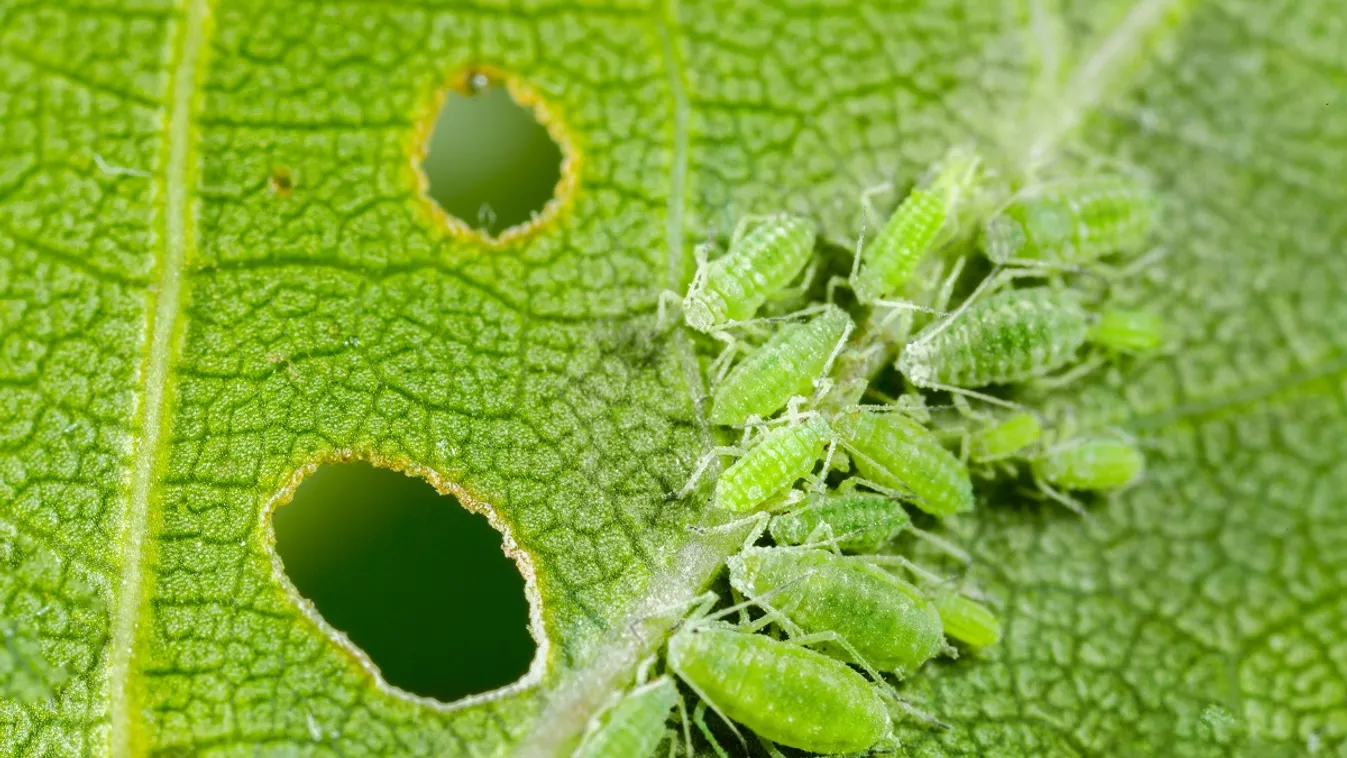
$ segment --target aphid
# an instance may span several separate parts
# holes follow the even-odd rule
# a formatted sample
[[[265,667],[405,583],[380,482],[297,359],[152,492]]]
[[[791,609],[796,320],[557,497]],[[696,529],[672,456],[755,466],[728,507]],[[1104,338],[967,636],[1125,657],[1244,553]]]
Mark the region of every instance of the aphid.
[[[795,511],[777,516],[771,522],[769,532],[777,545],[799,545],[828,539],[840,549],[855,552],[876,552],[911,526],[912,518],[898,501],[883,495],[854,491],[850,493],[833,495],[817,501]]]
[[[1119,353],[1143,353],[1152,352],[1160,348],[1164,340],[1164,322],[1158,315],[1147,311],[1122,309],[1109,309],[1102,312],[1090,330],[1086,339],[1107,351]]]
[[[814,223],[808,219],[786,214],[744,218],[735,229],[727,254],[711,261],[700,260],[697,272],[683,301],[684,318],[689,326],[699,331],[709,332],[726,324],[751,318],[768,299],[782,290],[803,270],[812,256],[817,231]]]
[[[971,647],[982,648],[994,645],[1000,640],[1001,634],[1000,622],[994,613],[985,606],[963,595],[953,592],[945,592],[937,595],[934,602],[946,634],[955,639]]]
[[[1050,447],[1032,461],[1032,470],[1039,487],[1052,498],[1079,512],[1083,510],[1075,500],[1061,493],[1059,489],[1104,492],[1128,486],[1140,478],[1144,470],[1144,455],[1135,443],[1116,434],[1075,438]]]
[[[771,742],[817,753],[860,752],[892,737],[892,721],[875,685],[845,664],[797,644],[732,629],[693,625],[677,632],[668,643],[667,664],[702,700],[697,709],[697,723],[712,744],[718,746],[701,718],[706,705],[723,717],[744,725]]]
[[[905,347],[896,364],[899,371],[915,386],[957,392],[964,388],[1017,382],[1042,376],[1071,362],[1087,338],[1090,317],[1072,290],[1043,287],[1022,289],[1009,289],[965,305],[949,317],[928,327]]]
[[[648,758],[671,731],[665,726],[672,710],[679,702],[677,687],[671,678],[665,676],[633,689],[608,711],[599,727],[588,734],[572,758]]]
[[[939,516],[946,516],[971,510],[974,505],[973,488],[967,467],[940,444],[939,440],[923,425],[901,413],[881,413],[854,408],[836,415],[831,426],[862,476],[879,487],[895,492],[928,513]]]
[[[861,303],[869,304],[898,292],[908,282],[927,253],[935,247],[938,238],[949,222],[962,195],[969,190],[976,175],[980,159],[971,151],[956,148],[950,151],[943,160],[929,185],[915,189],[900,204],[864,251],[858,251],[859,266],[851,275],[848,281]],[[868,192],[862,198],[868,209]]]
[[[1133,252],[1144,245],[1156,223],[1159,207],[1156,195],[1139,182],[1116,175],[1056,181],[1019,195],[984,226],[984,248],[989,258],[998,263],[1039,263],[1062,266],[1087,264],[1109,254]]]
[[[812,415],[799,422],[792,422],[767,432],[721,475],[716,485],[715,501],[717,506],[732,513],[745,514],[757,510],[768,500],[792,487],[795,482],[809,474],[833,438],[833,433],[827,421],[821,415]]]
[[[972,459],[979,463],[995,462],[1015,456],[1038,442],[1042,436],[1042,427],[1037,417],[1030,412],[1017,412],[998,422],[984,427],[970,434],[968,438],[968,449]]]
[[[945,649],[940,617],[933,603],[921,590],[860,557],[842,556],[818,549],[749,547],[727,560],[733,588],[775,610],[807,634],[831,633],[840,639],[822,644],[820,649],[834,657],[902,675],[909,673]],[[770,606],[764,598],[771,592]]]
[[[823,312],[807,323],[785,325],[765,344],[736,366],[716,388],[709,419],[714,425],[738,425],[747,423],[751,417],[767,418],[783,408],[792,397],[811,394],[817,379],[826,374],[829,366],[841,350],[853,327],[851,318],[839,308],[827,306]]]
[[[969,558],[964,551],[942,539],[912,526],[912,518],[898,501],[888,496],[851,490],[820,498],[800,509],[777,516],[771,521],[769,532],[777,545],[800,545],[808,543],[825,543],[838,549],[858,553],[875,553],[906,531],[927,541],[961,561],[968,562]]]

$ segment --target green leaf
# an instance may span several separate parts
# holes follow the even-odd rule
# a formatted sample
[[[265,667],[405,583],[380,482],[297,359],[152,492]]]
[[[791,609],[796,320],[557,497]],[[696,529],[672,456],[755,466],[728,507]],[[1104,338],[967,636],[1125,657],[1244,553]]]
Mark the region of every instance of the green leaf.
[[[626,625],[696,594],[735,540],[685,530],[702,519],[696,502],[666,503],[706,446],[684,343],[655,331],[655,296],[687,274],[689,243],[747,213],[789,209],[813,213],[836,245],[852,244],[859,190],[888,179],[906,183],[950,144],[973,139],[1013,167],[1084,153],[1133,165],[1157,179],[1166,199],[1165,258],[1119,296],[1161,310],[1173,325],[1180,349],[1129,371],[1122,393],[1099,383],[1058,400],[1087,425],[1119,425],[1142,437],[1151,465],[1144,483],[1084,520],[1030,503],[990,503],[951,527],[978,557],[974,578],[1002,607],[1006,638],[989,656],[927,666],[907,692],[954,728],[905,733],[916,755],[1256,755],[1334,753],[1347,743],[1347,522],[1343,515],[1344,284],[1347,38],[1336,3],[1033,0],[896,2],[479,3],[263,2],[259,0],[39,4],[0,0],[0,617],[24,640],[4,661],[41,661],[51,697],[29,697],[0,683],[0,751],[7,755],[308,754],[486,755],[520,742],[535,755],[563,747],[660,639]],[[354,456],[419,473],[495,516],[536,585],[542,682],[450,709],[397,694],[293,596],[273,569],[267,513],[308,466]],[[570,153],[573,182],[536,231],[495,246],[451,228],[423,202],[414,160],[444,84],[475,65],[500,71],[544,108]]]

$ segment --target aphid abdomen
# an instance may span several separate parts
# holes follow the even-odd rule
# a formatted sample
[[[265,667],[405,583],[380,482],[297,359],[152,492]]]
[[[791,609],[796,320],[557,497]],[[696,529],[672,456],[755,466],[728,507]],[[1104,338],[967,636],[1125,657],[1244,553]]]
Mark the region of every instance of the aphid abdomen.
[[[671,668],[718,711],[772,742],[817,753],[864,751],[891,733],[891,725],[887,711],[874,686],[848,666],[812,650],[758,634],[750,634],[724,629],[678,632],[668,644],[668,662]]]
[[[740,239],[727,254],[711,263],[703,288],[724,303],[722,322],[751,319],[760,307],[773,295],[783,289],[800,274],[812,256],[816,233],[814,222],[800,217],[782,214],[763,219]]]
[[[1096,176],[1052,183],[1018,199],[986,225],[983,241],[990,259],[1001,262],[1014,258],[1068,265],[1087,264],[1114,252],[1132,252],[1144,245],[1156,223],[1158,204],[1153,193],[1139,183],[1117,176]]]
[[[818,416],[812,416],[803,423],[784,426],[770,431],[719,477],[716,487],[716,506],[734,513],[747,513],[756,510],[766,501],[787,489],[812,470],[832,434],[827,422]]]
[[[746,549],[727,561],[732,586],[749,598],[762,598],[807,633],[835,632],[848,642],[865,661],[881,671],[891,671],[902,674],[912,671],[945,648],[941,622],[933,602],[916,587],[859,558],[834,555],[828,551],[798,548],[752,548]],[[851,654],[837,645],[827,644],[820,649],[843,660],[851,660]]]
[[[831,306],[810,321],[802,324],[790,324],[782,328],[766,343],[734,368],[717,387],[709,419],[715,425],[737,425],[746,423],[750,417],[768,418],[784,407],[793,396],[810,394],[815,379],[820,377],[838,345],[852,327],[850,316],[840,309]]]
[[[899,207],[885,224],[867,249],[853,287],[858,299],[865,304],[891,295],[908,282],[947,220],[949,208],[943,192],[928,190],[915,190]]]
[[[1091,343],[1112,351],[1127,353],[1145,353],[1159,349],[1164,341],[1164,322],[1158,315],[1147,311],[1120,309],[1109,309],[1101,314],[1098,321],[1091,327],[1087,338]]]
[[[903,532],[911,523],[911,517],[898,501],[883,495],[854,492],[847,494],[834,495],[795,511],[775,517],[769,528],[773,540],[780,545],[799,545],[813,539],[816,532],[825,526],[840,549],[856,552],[876,552]]]
[[[992,646],[1001,639],[1001,625],[995,614],[991,610],[971,599],[957,593],[949,592],[941,595],[935,601],[945,632],[951,637],[972,647],[982,648]]]
[[[979,462],[1000,460],[1013,456],[1038,442],[1042,436],[1042,427],[1036,416],[1027,412],[1021,412],[1012,415],[996,423],[980,429],[971,436],[969,448],[972,459]]]
[[[572,758],[650,758],[666,734],[666,722],[678,699],[677,688],[672,679],[665,676],[629,691],[606,715],[603,725],[587,736]]]
[[[951,323],[936,322],[906,346],[897,363],[898,369],[916,386],[943,385],[964,388],[1017,382],[1040,376],[1062,367],[1074,359],[1088,332],[1088,314],[1071,291],[1042,287],[1004,291],[972,305]]]
[[[864,304],[896,294],[908,283],[920,263],[935,246],[941,233],[976,172],[981,158],[971,151],[957,148],[950,151],[941,162],[939,170],[928,186],[916,188],[903,200],[862,254],[861,266],[851,283],[858,299]]]
[[[1099,176],[1079,180],[1057,191],[1058,197],[1072,209],[1074,221],[1074,258],[1062,259],[1063,263],[1086,263],[1115,252],[1133,252],[1144,245],[1156,222],[1158,207],[1154,194],[1139,183],[1117,176]]]
[[[1035,476],[1051,485],[1065,489],[1103,491],[1121,488],[1137,480],[1144,472],[1144,455],[1134,443],[1118,437],[1102,436],[1074,440],[1051,448],[1033,461],[1033,469]]]
[[[973,488],[967,467],[955,456],[943,447],[932,433],[919,423],[899,413],[873,413],[853,409],[839,415],[833,422],[833,428],[851,455],[862,476],[883,487],[911,494],[913,504],[927,512],[940,517],[971,510],[974,505]]]

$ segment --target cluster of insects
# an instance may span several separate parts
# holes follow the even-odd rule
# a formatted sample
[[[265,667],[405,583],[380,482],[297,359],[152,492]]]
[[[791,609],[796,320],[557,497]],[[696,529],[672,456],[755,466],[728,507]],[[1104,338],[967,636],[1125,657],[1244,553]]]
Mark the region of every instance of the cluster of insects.
[[[1067,177],[1006,189],[972,149],[947,153],[885,219],[871,239],[858,242],[849,274],[817,282],[816,224],[787,213],[742,219],[719,257],[699,248],[697,273],[685,294],[661,299],[661,318],[676,309],[689,329],[706,337],[707,417],[721,439],[674,497],[688,497],[715,471],[713,503],[729,524],[750,526],[744,547],[726,561],[728,590],[702,597],[648,668],[635,686],[593,723],[576,755],[591,758],[654,755],[661,742],[692,755],[694,731],[721,757],[724,739],[755,740],[765,754],[780,756],[780,746],[822,755],[896,749],[895,724],[900,718],[941,725],[900,696],[897,685],[937,656],[993,648],[1002,632],[995,610],[957,576],[971,560],[962,548],[922,525],[972,512],[979,500],[975,479],[998,479],[1083,514],[1082,497],[1120,491],[1143,476],[1144,456],[1137,443],[1120,430],[1077,432],[1068,417],[1052,422],[1021,398],[1163,348],[1164,324],[1155,314],[1111,306],[1111,288],[1154,259],[1145,254],[1160,206],[1146,183],[1122,174]],[[867,217],[876,215],[870,204],[882,186],[860,198]],[[918,553],[940,563],[936,571],[912,558]],[[901,544],[924,546],[904,556]]]

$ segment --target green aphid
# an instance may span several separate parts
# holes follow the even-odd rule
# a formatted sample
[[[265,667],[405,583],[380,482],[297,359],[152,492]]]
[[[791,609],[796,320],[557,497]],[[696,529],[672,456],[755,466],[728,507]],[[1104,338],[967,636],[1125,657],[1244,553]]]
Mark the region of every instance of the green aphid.
[[[742,724],[762,738],[778,744],[816,753],[859,752],[892,740],[892,723],[877,687],[846,664],[792,642],[779,641],[765,635],[694,624],[676,633],[668,643],[667,664],[702,700],[697,709],[697,723],[719,754],[725,755],[702,720],[703,707],[708,705],[725,719]]]
[[[985,648],[995,645],[1001,639],[1001,625],[995,614],[987,607],[963,595],[953,592],[938,594],[934,602],[946,634],[952,638],[973,648]]]
[[[983,427],[971,433],[968,439],[968,449],[972,460],[979,463],[986,463],[1004,460],[1019,455],[1038,443],[1042,438],[1043,430],[1038,418],[1030,412],[1017,412],[995,423]]]
[[[819,645],[821,650],[838,658],[904,676],[946,649],[940,619],[934,603],[919,589],[860,557],[836,555],[824,550],[784,547],[750,547],[727,560],[732,586],[742,594],[777,611],[807,634],[833,633],[839,639]]]
[[[923,425],[903,414],[895,412],[875,412],[854,408],[836,415],[831,425],[862,477],[881,488],[894,492],[928,513],[938,516],[947,516],[972,510],[974,504],[973,489],[968,469],[957,457],[943,447],[937,438]]]
[[[1064,490],[1106,492],[1120,489],[1135,483],[1143,474],[1145,465],[1144,454],[1134,442],[1114,434],[1074,438],[1050,447],[1032,461],[1032,471],[1038,486],[1049,496],[1080,514],[1084,510],[1079,502],[1060,491]]]
[[[945,540],[913,526],[911,517],[899,501],[886,495],[853,490],[819,498],[797,510],[777,516],[770,523],[769,532],[777,545],[825,544],[836,549],[856,553],[876,553],[906,531],[965,563],[971,560],[966,552]]]
[[[912,519],[900,502],[884,495],[854,491],[844,494],[835,494],[821,499],[795,511],[777,516],[771,522],[769,532],[777,545],[799,545],[828,539],[840,549],[852,552],[870,553],[878,551],[912,526]]]
[[[1137,181],[1120,176],[1095,176],[1052,182],[1038,189],[1020,193],[1009,205],[985,224],[983,236],[984,249],[991,260],[998,263],[1037,263],[1060,266],[1084,265],[1112,253],[1132,253],[1144,246],[1156,225],[1159,203],[1156,194]]]
[[[653,755],[661,742],[667,737],[674,739],[666,724],[672,710],[679,702],[677,687],[672,679],[665,676],[631,690],[603,716],[599,727],[589,733],[573,755],[573,758],[648,758]]]
[[[1163,345],[1165,337],[1164,322],[1158,315],[1148,311],[1123,309],[1108,309],[1101,313],[1094,325],[1090,327],[1087,340],[1107,351],[1117,353],[1142,354],[1156,351]]]
[[[751,417],[768,418],[784,407],[793,397],[811,395],[815,381],[826,375],[827,369],[841,350],[853,326],[851,318],[839,308],[827,306],[823,312],[808,322],[783,326],[770,340],[737,365],[716,388],[709,420],[716,425],[739,425],[747,423]]]
[[[967,305],[948,317],[925,328],[903,351],[895,365],[911,384],[924,388],[957,392],[964,388],[1019,382],[1043,376],[1074,361],[1089,332],[1090,317],[1074,291],[1047,287],[1005,290]]]
[[[812,257],[817,232],[815,224],[808,219],[786,214],[746,218],[737,226],[726,254],[711,261],[702,260],[682,304],[686,324],[699,331],[710,332],[731,323],[752,318],[767,300],[781,291],[800,274]]]
[[[859,265],[848,280],[861,303],[869,304],[898,293],[911,278],[926,255],[937,245],[939,238],[950,222],[962,195],[969,191],[977,174],[980,158],[970,150],[956,148],[950,151],[942,161],[929,184],[914,190],[903,200],[868,246],[859,255]],[[868,193],[862,197],[868,208]]]
[[[715,502],[718,507],[736,514],[746,514],[759,510],[772,498],[790,489],[797,481],[810,473],[834,438],[828,422],[821,416],[813,415],[800,422],[786,424],[763,434],[735,463],[722,473],[716,484]]]

